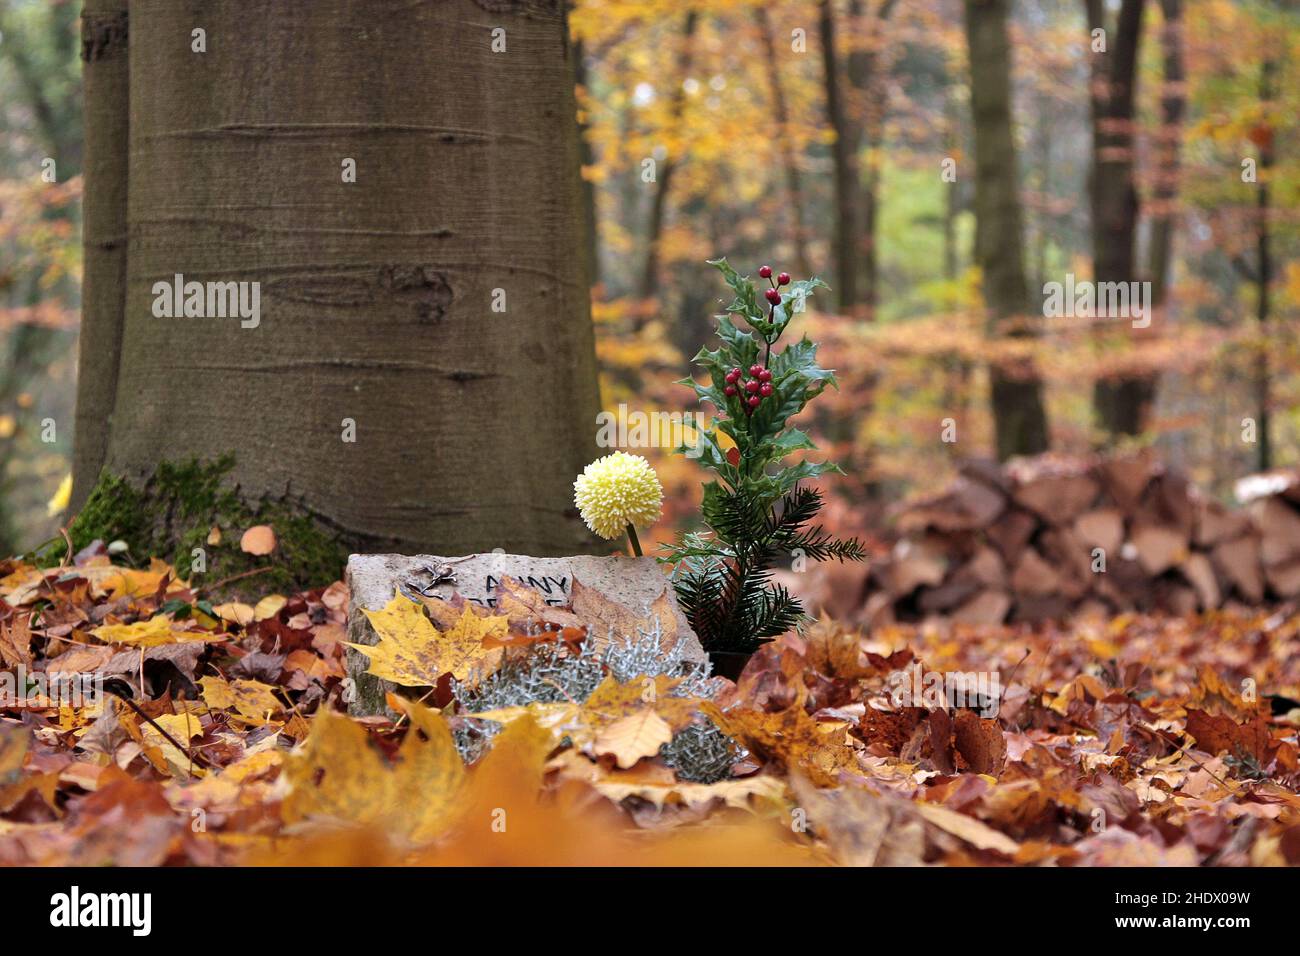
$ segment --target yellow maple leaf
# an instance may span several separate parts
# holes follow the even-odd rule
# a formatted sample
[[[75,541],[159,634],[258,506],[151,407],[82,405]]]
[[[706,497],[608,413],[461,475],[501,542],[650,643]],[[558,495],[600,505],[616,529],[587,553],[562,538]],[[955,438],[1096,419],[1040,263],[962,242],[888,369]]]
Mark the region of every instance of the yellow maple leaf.
[[[364,611],[379,637],[377,645],[347,644],[367,655],[370,660],[369,673],[404,686],[432,686],[447,672],[462,681],[483,676],[494,670],[501,660],[504,648],[484,646],[484,638],[506,639],[508,632],[508,618],[504,616],[480,616],[466,607],[453,627],[440,633],[425,615],[420,604],[397,594],[382,610]]]
[[[140,647],[151,647],[173,642],[177,639],[173,635],[171,620],[164,615],[158,615],[152,618],[130,624],[118,624],[102,625],[91,630],[92,634],[105,643],[125,644]]]
[[[312,721],[312,730],[302,747],[286,758],[283,774],[291,789],[282,806],[282,816],[288,824],[308,820],[341,822],[364,826],[375,826],[414,843],[427,842],[442,833],[452,821],[466,772],[445,719],[437,712],[411,701],[404,707],[413,724],[391,764],[371,744],[366,730],[359,723],[329,711],[321,711]]]
[[[235,711],[239,714],[254,721],[264,722],[270,715],[282,711],[284,706],[275,695],[273,687],[258,681],[238,679],[228,682],[219,677],[207,676],[200,680],[203,698],[210,708]]]
[[[857,772],[857,764],[852,750],[845,741],[842,725],[822,724],[807,714],[803,707],[797,704],[780,712],[768,713],[751,709],[742,709],[725,712],[710,710],[709,715],[730,735],[746,741],[753,750],[784,765],[789,771],[802,773],[818,786],[836,786],[842,772]]]

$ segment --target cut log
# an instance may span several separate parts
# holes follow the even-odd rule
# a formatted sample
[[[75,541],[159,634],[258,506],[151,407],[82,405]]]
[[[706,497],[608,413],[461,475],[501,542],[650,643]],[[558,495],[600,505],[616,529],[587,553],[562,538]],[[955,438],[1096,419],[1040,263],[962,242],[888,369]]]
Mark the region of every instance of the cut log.
[[[1261,560],[1266,567],[1286,563],[1300,556],[1300,513],[1279,496],[1271,496],[1252,502],[1250,510],[1261,535]]]
[[[1060,593],[1072,601],[1080,598],[1092,590],[1094,574],[1091,569],[1091,550],[1067,528],[1051,528],[1042,533],[1039,547],[1046,560],[1052,565],[1059,577]]]
[[[947,612],[962,604],[982,589],[977,581],[968,579],[960,580],[955,578],[936,587],[922,587],[919,592],[918,607],[922,612],[927,614]]]
[[[983,586],[998,589],[1005,589],[1007,578],[1006,566],[996,550],[988,545],[980,545],[973,556],[953,574],[953,580],[972,580]]]
[[[1124,521],[1120,512],[1113,508],[1103,508],[1086,512],[1075,519],[1073,529],[1076,537],[1090,549],[1101,548],[1108,555],[1117,555],[1124,539]]]
[[[1178,569],[1195,590],[1202,610],[1209,610],[1218,608],[1222,601],[1222,594],[1215,571],[1209,558],[1202,553],[1193,553],[1184,560]]]
[[[1136,525],[1129,539],[1136,552],[1136,559],[1146,574],[1154,577],[1185,560],[1189,552],[1189,539],[1187,533],[1177,528],[1160,524],[1141,523]]]
[[[1163,525],[1175,529],[1190,538],[1195,524],[1195,504],[1191,496],[1189,483],[1183,476],[1172,473],[1163,473],[1154,478],[1133,514],[1134,519],[1143,523]]]
[[[1040,517],[1043,521],[1053,524],[1068,524],[1094,504],[1100,489],[1096,480],[1086,474],[1048,475],[1030,480],[1018,487],[1013,494],[1015,501]]]
[[[1230,510],[1219,501],[1204,497],[1198,497],[1196,501],[1197,518],[1194,539],[1195,544],[1200,548],[1209,549],[1221,542],[1241,536],[1251,529],[1250,517],[1244,512]]]
[[[1056,570],[1034,549],[1026,549],[1012,574],[1011,583],[1016,594],[1034,597],[1057,593],[1061,586],[1061,579]]]
[[[996,625],[1004,622],[1013,602],[1010,596],[1003,590],[984,590],[953,612],[952,619],[955,623],[975,625]]]
[[[1006,507],[1006,497],[983,483],[960,477],[946,493],[918,500],[904,507],[894,523],[901,533],[908,534],[932,529],[940,531],[955,531],[983,529],[993,523]]]
[[[1142,497],[1148,483],[1155,473],[1155,466],[1147,454],[1132,457],[1112,459],[1102,464],[1099,469],[1104,487],[1114,502],[1125,512],[1131,512],[1135,510]]]
[[[911,594],[920,585],[938,586],[943,580],[949,565],[941,542],[934,538],[928,538],[918,542],[900,541],[895,548],[887,573],[888,588],[895,597],[904,597]]]
[[[1215,567],[1222,576],[1232,583],[1239,597],[1250,604],[1258,604],[1264,598],[1264,581],[1260,560],[1260,547],[1258,538],[1252,534],[1221,543],[1212,550],[1211,559]]]
[[[986,529],[986,536],[999,550],[1008,567],[1015,567],[1038,525],[1037,519],[1028,512],[1012,508],[1004,513],[998,522]]]
[[[1293,561],[1283,564],[1275,565],[1266,569],[1266,577],[1269,587],[1274,594],[1282,599],[1289,599],[1300,597],[1300,561]]]

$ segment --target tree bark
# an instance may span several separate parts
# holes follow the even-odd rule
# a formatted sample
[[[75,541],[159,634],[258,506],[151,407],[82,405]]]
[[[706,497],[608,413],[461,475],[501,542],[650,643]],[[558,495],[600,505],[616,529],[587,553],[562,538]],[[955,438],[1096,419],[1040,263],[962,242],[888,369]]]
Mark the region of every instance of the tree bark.
[[[78,346],[78,367],[71,512],[78,511],[93,487],[105,460],[111,415],[115,399],[124,316],[127,275],[127,200],[129,125],[128,0],[87,0],[82,16],[82,45],[85,137],[82,320]]]
[[[1151,216],[1151,249],[1149,271],[1152,288],[1152,303],[1155,308],[1163,305],[1167,296],[1171,268],[1180,179],[1180,157],[1184,117],[1186,105],[1182,0],[1161,0],[1163,23],[1161,38],[1163,53],[1163,79],[1160,103],[1161,121],[1156,152],[1157,168],[1149,211]]]
[[[850,21],[866,41],[865,47],[859,45],[847,56],[847,75],[857,103],[854,111],[860,120],[850,140],[855,157],[864,139],[867,147],[866,175],[859,187],[861,195],[861,277],[860,296],[865,318],[872,322],[879,300],[879,269],[877,234],[883,129],[886,116],[887,96],[879,87],[880,73],[880,31],[893,12],[897,0],[883,0],[874,12],[860,0],[850,0]]]
[[[777,61],[777,48],[770,19],[765,6],[755,7],[754,16],[764,48],[767,73],[772,97],[773,113],[780,131],[778,143],[784,175],[787,201],[790,214],[795,259],[800,275],[810,276],[813,272],[807,250],[808,232],[805,220],[803,193],[800,171],[789,137],[790,120],[788,107]]]
[[[1258,136],[1257,187],[1257,269],[1256,273],[1257,303],[1256,315],[1260,341],[1260,346],[1256,361],[1255,387],[1257,412],[1258,468],[1263,471],[1272,468],[1271,419],[1271,377],[1268,339],[1270,319],[1270,286],[1273,270],[1270,242],[1270,181],[1274,163],[1273,120],[1271,107],[1275,94],[1274,84],[1277,65],[1272,58],[1264,60],[1261,67],[1259,95],[1265,118]]]
[[[854,310],[859,302],[857,282],[858,265],[857,252],[859,240],[858,213],[861,204],[854,132],[848,116],[840,84],[834,12],[831,0],[819,0],[819,32],[822,55],[827,117],[835,136],[832,149],[834,203],[833,250],[833,288],[840,311],[847,312]]]
[[[1114,30],[1107,30],[1107,53],[1092,53],[1090,98],[1093,132],[1093,156],[1090,187],[1095,283],[1131,282],[1135,279],[1134,250],[1139,204],[1134,178],[1134,112],[1137,64],[1145,0],[1123,0]],[[1156,380],[1151,376],[1122,375],[1099,379],[1094,385],[1093,406],[1098,425],[1111,438],[1143,432],[1155,398]],[[1089,30],[1106,29],[1103,0],[1086,0]]]
[[[1021,206],[1018,191],[1019,178],[1011,115],[1010,54],[1007,30],[1008,0],[965,0],[965,26],[969,52],[971,100],[975,147],[975,259],[980,268],[990,336],[1032,336],[1035,327],[1028,317],[1028,295],[1024,267]],[[998,459],[1044,452],[1049,446],[1049,434],[1039,374],[1030,359],[996,364],[989,370]]]
[[[383,0],[316,0],[308,5],[134,0],[130,72],[129,268],[119,377],[107,454],[107,469],[134,482],[146,480],[160,461],[233,450],[239,492],[246,498],[287,497],[356,547],[452,554],[497,548],[543,555],[583,552],[594,544],[571,505],[573,476],[595,456],[596,374],[583,238],[573,67],[562,0],[457,0],[435,5]],[[188,282],[260,282],[261,324],[246,329],[239,318],[155,318],[156,285],[179,274]],[[206,30],[206,53],[191,52],[191,30]],[[356,182],[343,181],[344,159],[356,160]],[[495,28],[503,29],[507,52],[492,51]]]

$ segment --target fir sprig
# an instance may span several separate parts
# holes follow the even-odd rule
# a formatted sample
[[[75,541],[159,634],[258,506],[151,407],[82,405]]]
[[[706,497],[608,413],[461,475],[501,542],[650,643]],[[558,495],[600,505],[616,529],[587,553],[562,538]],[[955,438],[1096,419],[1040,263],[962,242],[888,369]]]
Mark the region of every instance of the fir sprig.
[[[815,289],[825,286],[818,278],[793,282],[784,272],[774,279],[768,266],[758,270],[769,286],[761,298],[748,277],[741,276],[723,259],[712,261],[735,295],[718,320],[719,349],[701,349],[693,361],[707,373],[707,385],[688,377],[680,383],[692,388],[700,401],[714,404],[721,416],[698,436],[698,460],[719,476],[704,485],[702,516],[710,532],[683,534],[668,550],[679,602],[706,649],[714,651],[752,651],[763,642],[801,625],[806,617],[801,603],[770,578],[777,559],[791,553],[815,560],[864,560],[866,553],[858,540],[840,540],[812,523],[824,503],[819,492],[800,483],[839,468],[831,462],[785,462],[791,453],[816,447],[806,434],[788,423],[828,386],[836,386],[834,373],[816,364],[817,346],[805,337],[777,351],[776,345]],[[720,435],[727,435],[733,447],[724,450]]]

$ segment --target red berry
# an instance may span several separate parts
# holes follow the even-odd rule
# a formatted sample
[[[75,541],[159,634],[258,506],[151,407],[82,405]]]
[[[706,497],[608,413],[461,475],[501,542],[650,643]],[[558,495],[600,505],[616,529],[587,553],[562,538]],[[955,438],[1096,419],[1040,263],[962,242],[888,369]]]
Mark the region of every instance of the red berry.
[[[735,384],[740,378],[742,374],[741,370],[738,368],[734,368],[728,372],[725,377],[725,381],[730,384]]]
[[[778,290],[769,288],[771,289],[766,290],[765,296],[769,302],[775,305],[780,303],[781,299],[781,295]]]
[[[745,383],[745,390],[752,394],[757,392],[760,387],[760,383],[756,380],[751,379]]]
[[[766,279],[771,277],[773,271],[771,267],[767,265],[763,265],[758,270],[760,277]]]
[[[751,408],[756,408],[761,403],[762,399],[757,395],[751,395],[748,400],[748,403]]]
[[[764,397],[770,396],[773,391],[772,385],[765,383],[760,386],[759,394]]]
[[[750,366],[749,373],[751,377],[761,377],[761,374],[764,369],[762,365],[757,363]]]
[[[740,460],[740,454],[737,448],[733,447],[727,451],[726,456],[729,463],[734,467],[738,467]]]
[[[772,379],[772,374],[769,369],[763,368],[756,374],[760,381],[767,382]]]
[[[735,385],[727,385],[724,390],[725,395],[730,396],[734,396],[738,394],[738,390]]]

